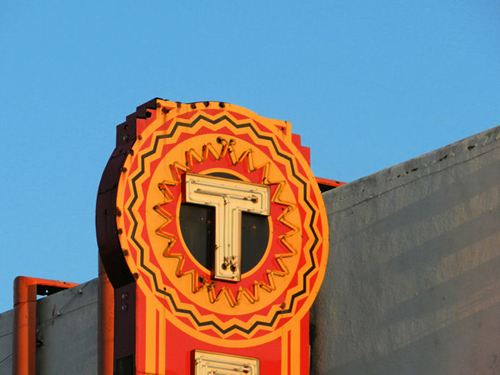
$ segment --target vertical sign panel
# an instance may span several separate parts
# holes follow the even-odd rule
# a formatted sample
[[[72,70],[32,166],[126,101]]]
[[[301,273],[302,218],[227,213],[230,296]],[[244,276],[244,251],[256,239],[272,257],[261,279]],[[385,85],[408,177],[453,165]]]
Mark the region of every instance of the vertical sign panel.
[[[97,204],[97,230],[101,258],[115,290],[115,338],[115,370],[123,372],[161,374],[306,374],[309,370],[309,346],[308,313],[324,276],[328,252],[327,220],[320,191],[310,170],[308,149],[303,147],[287,122],[264,118],[239,106],[215,102],[183,104],[157,99],[140,107],[118,129],[117,146],[103,174]]]

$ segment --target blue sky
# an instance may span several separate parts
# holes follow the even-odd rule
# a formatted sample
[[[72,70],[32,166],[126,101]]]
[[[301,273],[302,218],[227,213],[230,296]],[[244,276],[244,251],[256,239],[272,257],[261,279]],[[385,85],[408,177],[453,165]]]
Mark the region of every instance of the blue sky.
[[[264,116],[290,120],[305,145],[311,146],[313,171],[319,176],[351,181],[500,124],[500,4],[497,0],[346,1],[329,0],[309,1],[148,1],[35,1],[3,0],[0,15],[0,124],[2,148],[0,195],[0,252],[2,259],[0,311],[11,308],[13,277],[25,275],[82,282],[97,276],[97,250],[94,225],[95,196],[100,176],[114,145],[115,125],[142,103],[156,96],[180,101],[219,100],[240,104]]]

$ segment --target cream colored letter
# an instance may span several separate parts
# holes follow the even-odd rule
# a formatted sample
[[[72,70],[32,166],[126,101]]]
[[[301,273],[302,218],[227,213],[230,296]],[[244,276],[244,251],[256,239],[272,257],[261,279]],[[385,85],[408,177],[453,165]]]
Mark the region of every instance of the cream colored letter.
[[[248,212],[263,215],[270,215],[270,191],[269,186],[218,177],[186,173],[185,185],[186,202],[215,207],[215,260],[214,271],[216,279],[231,281],[239,281],[241,277],[241,237],[242,229],[241,224],[242,212]]]

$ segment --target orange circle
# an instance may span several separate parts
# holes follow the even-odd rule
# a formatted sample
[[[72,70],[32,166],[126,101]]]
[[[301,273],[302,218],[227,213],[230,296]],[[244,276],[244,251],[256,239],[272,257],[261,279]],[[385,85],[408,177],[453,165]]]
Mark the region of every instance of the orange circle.
[[[234,333],[239,337],[259,339],[303,316],[310,307],[320,286],[326,267],[328,247],[326,214],[318,187],[312,182],[314,178],[307,162],[286,133],[287,125],[263,118],[239,107],[232,106],[226,110],[210,116],[197,110],[184,114],[176,113],[160,116],[143,130],[141,138],[134,145],[133,154],[126,159],[118,187],[117,204],[123,215],[117,218],[117,226],[125,231],[120,240],[122,248],[131,250],[126,260],[131,272],[140,274],[140,285],[146,295],[167,310],[186,331],[197,331],[203,340],[234,339]],[[241,175],[244,179],[254,181],[256,172],[262,174],[262,183],[272,186],[273,198],[270,233],[272,237],[265,255],[255,268],[242,275],[241,283],[229,284],[209,279],[208,270],[199,264],[190,253],[180,235],[178,216],[183,173],[188,170],[207,172],[215,169]],[[226,137],[226,143],[217,144],[217,139]],[[250,282],[256,283],[254,289],[249,288]],[[211,294],[220,298],[211,300]]]

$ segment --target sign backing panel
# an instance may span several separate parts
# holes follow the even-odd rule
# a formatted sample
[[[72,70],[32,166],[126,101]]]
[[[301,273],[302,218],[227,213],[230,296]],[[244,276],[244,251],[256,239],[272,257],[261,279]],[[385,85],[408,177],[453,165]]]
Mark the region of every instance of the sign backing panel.
[[[184,104],[156,99],[140,107],[118,129],[117,146],[104,173],[99,192],[97,208],[98,239],[101,258],[115,290],[115,337],[121,342],[115,345],[115,367],[132,368],[135,372],[184,374],[197,372],[197,352],[226,357],[229,363],[237,356],[254,359],[261,374],[306,374],[309,370],[308,312],[324,277],[328,251],[328,225],[321,194],[309,165],[309,150],[300,145],[300,138],[292,134],[290,124],[284,121],[267,119],[239,106],[216,102]]]

